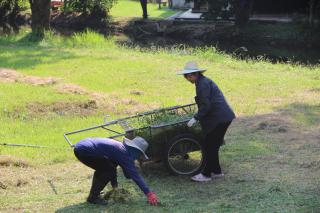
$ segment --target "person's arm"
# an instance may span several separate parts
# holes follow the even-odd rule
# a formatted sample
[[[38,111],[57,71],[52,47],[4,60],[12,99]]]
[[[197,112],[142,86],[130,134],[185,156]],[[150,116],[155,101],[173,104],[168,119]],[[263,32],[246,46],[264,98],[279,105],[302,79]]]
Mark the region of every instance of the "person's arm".
[[[134,161],[126,161],[122,166],[122,168],[124,172],[124,174],[128,175],[139,187],[144,193],[147,196],[148,202],[151,205],[156,205],[160,202],[158,198],[154,192],[150,191],[150,190],[146,184],[141,176],[139,175],[137,170],[134,164]]]
[[[139,175],[137,170],[134,164],[134,161],[130,160],[127,161],[121,165],[122,168],[124,173],[127,178],[131,178],[139,187],[146,195],[150,191],[148,187],[141,176]]]
[[[208,113],[210,110],[212,106],[211,101],[210,99],[212,98],[210,95],[210,84],[206,82],[204,82],[199,85],[199,91],[197,95],[198,100],[200,104],[198,104],[199,108],[198,107],[198,111],[194,116],[194,118],[197,120],[203,119]]]

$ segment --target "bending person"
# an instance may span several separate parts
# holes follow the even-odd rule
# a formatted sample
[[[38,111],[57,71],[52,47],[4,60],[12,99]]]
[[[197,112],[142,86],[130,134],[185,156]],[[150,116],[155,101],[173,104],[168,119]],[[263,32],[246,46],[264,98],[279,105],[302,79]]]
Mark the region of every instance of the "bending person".
[[[135,166],[134,161],[141,158],[149,159],[145,153],[148,147],[148,143],[141,137],[135,137],[133,140],[125,139],[124,143],[108,138],[87,138],[78,142],[75,146],[74,149],[75,156],[85,165],[95,170],[89,195],[87,199],[87,202],[95,204],[106,205],[107,203],[104,199],[100,197],[100,193],[110,181],[113,188],[118,187],[117,178],[117,166],[119,165],[122,169],[125,176],[133,180],[137,184],[147,197],[149,205],[158,205],[159,200],[155,193],[151,191],[139,174]]]

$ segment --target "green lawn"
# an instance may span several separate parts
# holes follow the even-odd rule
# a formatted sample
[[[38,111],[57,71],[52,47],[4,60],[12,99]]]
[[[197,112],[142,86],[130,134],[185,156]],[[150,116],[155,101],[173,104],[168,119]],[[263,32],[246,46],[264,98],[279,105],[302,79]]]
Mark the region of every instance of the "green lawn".
[[[320,206],[319,180],[320,172],[319,141],[320,119],[320,67],[278,63],[274,64],[264,60],[237,60],[212,48],[179,50],[171,49],[144,50],[117,46],[113,38],[105,39],[96,33],[88,32],[68,38],[63,38],[48,34],[46,39],[38,43],[30,43],[25,40],[26,33],[9,37],[0,37],[0,68],[12,69],[23,75],[12,82],[4,81],[0,74],[0,143],[11,143],[41,145],[49,148],[27,148],[0,146],[0,182],[8,187],[6,189],[0,188],[0,212],[217,212],[319,212]],[[225,179],[203,184],[192,183],[189,178],[169,175],[160,164],[149,163],[146,167],[145,180],[159,196],[162,202],[161,207],[149,207],[144,197],[135,185],[120,174],[120,185],[133,188],[138,194],[129,202],[122,204],[111,204],[107,207],[96,207],[83,203],[89,189],[91,171],[75,160],[71,151],[63,137],[64,132],[101,124],[106,113],[116,118],[156,108],[191,103],[195,94],[194,86],[175,73],[189,60],[197,60],[200,66],[209,69],[205,74],[214,80],[221,88],[239,118],[232,124],[226,138],[228,144],[221,149],[221,162],[226,175]],[[55,78],[57,83],[40,86],[34,84],[27,80],[30,76]],[[30,166],[25,168],[2,166],[4,155],[17,162],[21,159]],[[71,84],[77,89],[69,94],[65,86]],[[52,181],[57,191],[56,195],[48,181]],[[93,132],[94,136],[103,136],[103,132]],[[75,141],[88,135],[84,134],[72,139]],[[96,104],[92,107],[87,105],[92,102]],[[84,92],[80,93],[79,86]]]
[[[139,19],[142,15],[142,9],[139,1],[124,0],[120,0],[112,7],[111,12],[111,16],[116,17],[114,18],[125,17],[139,17]],[[158,4],[152,3],[148,3],[147,6],[148,14],[150,18],[166,18],[174,14],[179,11],[170,9],[166,6],[162,6],[160,10],[158,7]]]

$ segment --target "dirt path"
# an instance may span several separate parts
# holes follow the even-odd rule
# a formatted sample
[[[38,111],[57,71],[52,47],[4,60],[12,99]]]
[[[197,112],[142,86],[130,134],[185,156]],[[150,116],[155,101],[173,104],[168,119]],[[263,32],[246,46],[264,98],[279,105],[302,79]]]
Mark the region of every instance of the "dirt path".
[[[62,115],[73,115],[82,116],[91,115],[102,111],[113,112],[116,114],[129,114],[131,115],[142,111],[154,109],[159,107],[158,104],[153,104],[149,105],[140,103],[130,98],[122,98],[116,95],[101,93],[89,90],[81,86],[75,84],[65,83],[63,79],[59,78],[49,77],[29,76],[12,69],[0,68],[0,83],[22,83],[37,86],[53,86],[56,93],[60,93],[78,95],[84,95],[88,97],[88,101],[77,101],[73,102],[67,101],[61,101],[50,104],[45,104],[37,102],[29,103],[26,107],[30,116],[44,116],[52,113]],[[134,90],[129,93],[138,96],[143,95],[143,92]],[[17,117],[22,109],[16,109],[11,116],[13,117]],[[124,105],[129,106],[124,109],[119,109],[118,105]]]

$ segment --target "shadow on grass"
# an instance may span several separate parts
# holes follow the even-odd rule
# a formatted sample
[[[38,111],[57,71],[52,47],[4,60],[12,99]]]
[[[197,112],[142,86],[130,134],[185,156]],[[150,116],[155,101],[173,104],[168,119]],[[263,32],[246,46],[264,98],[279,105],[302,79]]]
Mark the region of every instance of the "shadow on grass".
[[[16,69],[28,68],[36,66],[40,64],[44,64],[56,63],[61,60],[70,59],[74,59],[78,57],[70,52],[61,50],[57,52],[57,48],[41,47],[37,46],[37,42],[31,42],[23,43],[23,45],[8,45],[5,49],[4,54],[0,54],[0,67]]]
[[[25,35],[25,36],[18,40],[18,43],[24,43],[37,44],[42,41],[45,37],[45,33],[44,32],[40,32],[36,33],[31,32]]]
[[[317,128],[320,123],[320,105],[314,104],[308,104],[296,102],[280,107],[275,107],[273,113],[252,116],[248,116],[240,117],[235,121],[236,125],[232,127],[236,130],[236,134],[240,139],[244,136],[259,133],[258,137],[262,137],[261,133],[266,134],[266,136],[270,136],[267,133],[273,134],[277,136],[284,136],[293,134],[293,130],[297,135],[303,135],[306,133],[302,128]],[[236,140],[236,138],[233,139]]]
[[[99,213],[104,211],[102,210],[106,210],[107,207],[100,206],[87,203],[88,202],[84,202],[82,203],[76,204],[64,207],[65,208],[61,208],[55,211],[55,213],[85,213],[89,212],[96,213],[94,212]]]

